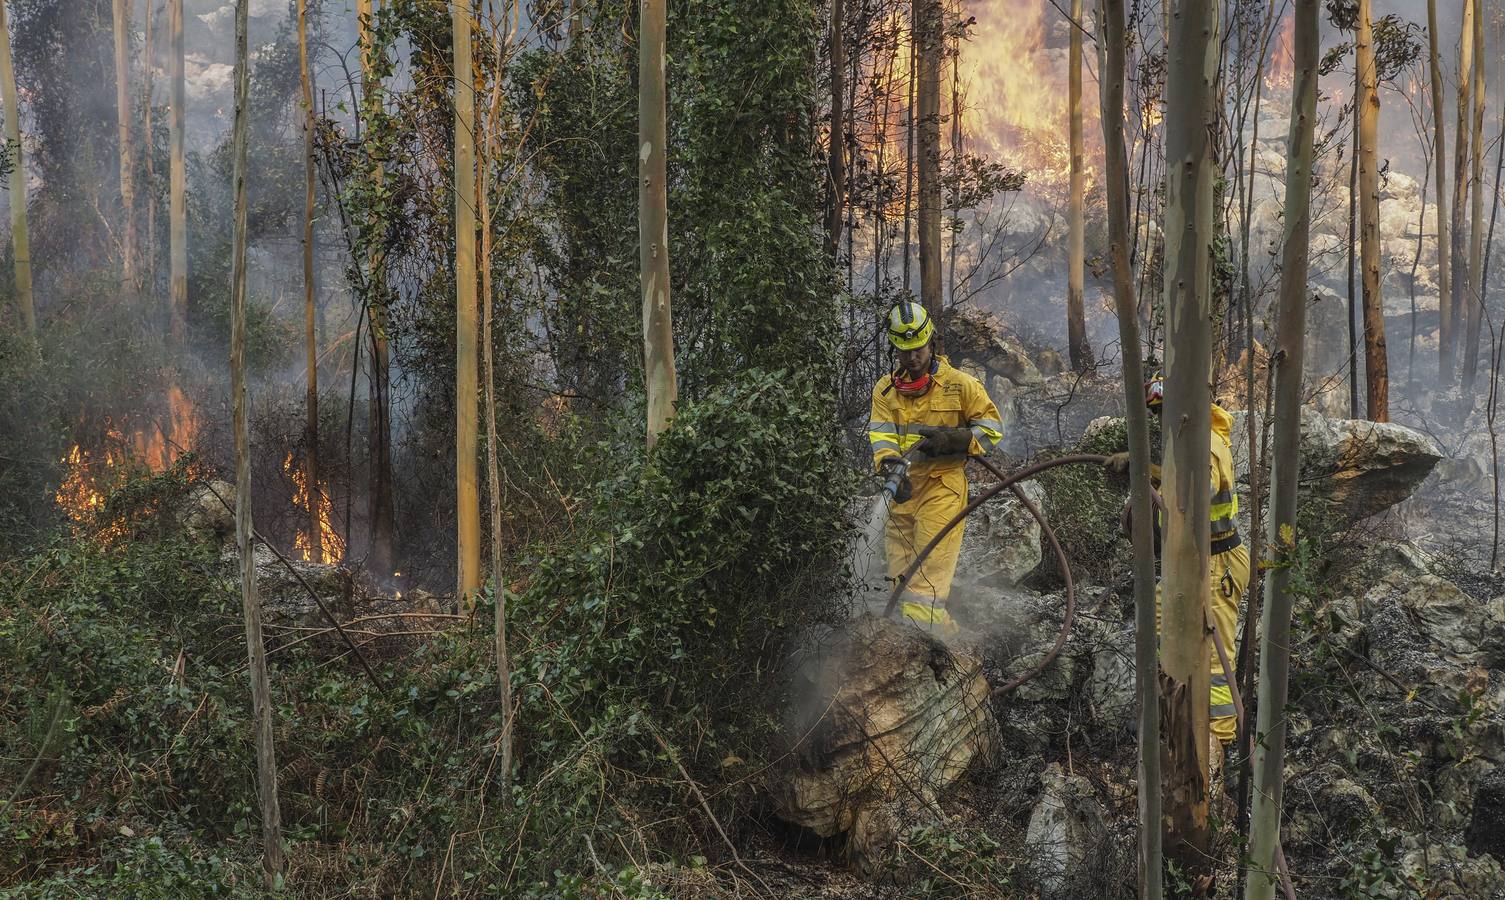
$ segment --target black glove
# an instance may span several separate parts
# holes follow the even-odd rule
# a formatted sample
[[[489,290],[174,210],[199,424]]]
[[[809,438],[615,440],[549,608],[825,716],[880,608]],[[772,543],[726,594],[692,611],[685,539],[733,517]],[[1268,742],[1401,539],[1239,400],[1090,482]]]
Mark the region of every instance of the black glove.
[[[911,430],[924,438],[916,446],[917,452],[930,459],[960,457],[969,456],[973,435],[969,427],[914,426]]]
[[[1125,477],[1129,474],[1130,462],[1130,456],[1128,452],[1121,452],[1110,455],[1102,465],[1109,474],[1119,477]]]

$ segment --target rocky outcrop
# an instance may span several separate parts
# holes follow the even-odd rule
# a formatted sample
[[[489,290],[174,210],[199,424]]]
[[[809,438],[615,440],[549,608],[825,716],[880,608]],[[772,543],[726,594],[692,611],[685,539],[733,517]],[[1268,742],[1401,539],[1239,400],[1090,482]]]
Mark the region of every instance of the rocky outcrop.
[[[218,479],[193,484],[187,493],[171,511],[172,520],[196,540],[216,545],[222,545],[233,541],[235,528],[234,511],[235,487]]]
[[[976,509],[967,519],[955,576],[961,583],[975,585],[982,589],[1017,586],[1040,565],[1043,557],[1041,527],[1033,516],[1012,492],[1006,490]],[[1021,492],[1039,508],[1043,508],[1045,492],[1042,486],[1033,480],[1020,483]]]
[[[1104,814],[1090,782],[1084,777],[1064,774],[1059,764],[1052,762],[1040,776],[1042,791],[1040,799],[1031,811],[1026,833],[1026,846],[1030,848],[1032,861],[1042,894],[1047,897],[1063,895],[1086,875],[1091,875],[1089,861],[1096,855],[1105,851],[1111,852],[1111,835],[1104,821]]]
[[[917,628],[864,614],[838,629],[810,637],[791,659],[792,682],[800,699],[784,732],[793,764],[785,767],[770,788],[778,816],[826,838],[844,834],[848,853],[858,869],[869,873],[878,867],[904,828],[922,821],[941,821],[938,796],[995,745],[995,724],[988,703],[989,688],[977,657],[948,647]]]

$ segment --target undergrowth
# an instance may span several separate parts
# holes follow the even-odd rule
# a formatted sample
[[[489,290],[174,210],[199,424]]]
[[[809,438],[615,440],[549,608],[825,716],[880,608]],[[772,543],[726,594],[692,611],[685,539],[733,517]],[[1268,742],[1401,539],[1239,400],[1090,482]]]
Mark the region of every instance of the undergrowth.
[[[291,865],[287,885],[302,895],[656,896],[649,873],[716,863],[727,855],[711,817],[736,836],[753,804],[778,701],[780,657],[790,630],[833,617],[843,596],[844,498],[850,476],[819,392],[797,379],[750,371],[738,382],[680,410],[674,426],[645,459],[639,431],[626,425],[594,452],[614,465],[561,542],[514,561],[509,604],[518,709],[514,771],[499,768],[501,716],[493,657],[489,590],[472,617],[400,654],[376,655],[380,684],[347,659],[310,642],[270,652],[282,814]],[[0,565],[0,886],[8,896],[257,896],[261,888],[245,646],[232,556],[165,526],[112,542],[73,532]],[[170,511],[188,476],[185,468],[129,488],[132,510]]]

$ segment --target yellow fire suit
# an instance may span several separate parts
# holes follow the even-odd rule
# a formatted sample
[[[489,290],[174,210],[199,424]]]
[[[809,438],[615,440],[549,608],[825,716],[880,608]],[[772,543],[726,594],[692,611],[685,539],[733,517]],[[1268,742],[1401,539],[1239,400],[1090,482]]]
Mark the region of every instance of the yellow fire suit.
[[[1239,539],[1236,524],[1238,505],[1230,438],[1232,416],[1214,403],[1212,411],[1211,470],[1211,537],[1209,618],[1214,623],[1230,663],[1236,659],[1235,641],[1238,609],[1249,583],[1250,563],[1248,548]],[[1237,723],[1229,680],[1234,675],[1224,670],[1215,644],[1209,647],[1211,682],[1209,705],[1210,729],[1214,737],[1225,745],[1235,740]],[[1159,624],[1161,591],[1157,582],[1156,593],[1157,629]],[[1152,479],[1158,487],[1160,476],[1159,466],[1152,466]]]
[[[977,379],[952,367],[944,357],[936,357],[928,390],[920,396],[904,396],[895,388],[893,375],[882,377],[874,387],[868,431],[875,468],[886,458],[907,454],[922,438],[911,430],[916,426],[967,427],[973,432],[970,454],[988,453],[1003,438],[998,410]],[[898,579],[941,529],[965,507],[968,493],[964,459],[931,461],[915,453],[909,474],[914,491],[908,501],[892,505],[886,526],[885,547],[889,579]],[[946,607],[964,528],[962,524],[951,530],[908,581],[901,614],[924,627],[937,627],[944,632],[955,628]]]

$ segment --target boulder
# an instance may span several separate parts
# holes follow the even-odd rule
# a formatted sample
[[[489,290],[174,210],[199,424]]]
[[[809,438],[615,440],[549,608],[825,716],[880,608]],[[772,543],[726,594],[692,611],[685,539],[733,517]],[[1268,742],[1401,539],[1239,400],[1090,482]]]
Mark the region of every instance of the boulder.
[[[1301,492],[1304,500],[1321,504],[1327,514],[1351,523],[1365,519],[1404,501],[1413,494],[1443,457],[1443,452],[1434,439],[1411,428],[1392,423],[1377,423],[1364,420],[1327,418],[1310,409],[1303,409],[1301,444]],[[1238,477],[1245,484],[1248,478],[1247,437],[1247,413],[1235,411],[1232,441]]]
[[[336,618],[345,623],[353,616],[357,601],[364,592],[357,584],[353,573],[341,566],[307,562],[288,557],[286,563],[258,541],[253,552],[259,596],[264,624],[306,627],[327,627],[331,623],[309,592],[313,590]],[[238,587],[237,551],[231,546],[223,554],[222,565]]]
[[[1112,838],[1105,822],[1103,811],[1089,780],[1081,776],[1064,774],[1058,763],[1051,763],[1040,777],[1043,793],[1031,812],[1026,833],[1026,844],[1029,848],[1042,894],[1047,897],[1065,895],[1077,882],[1088,879],[1094,866],[1089,862],[1112,843]]]
[[[1017,585],[1038,567],[1043,557],[1041,527],[1024,505],[1011,491],[1004,491],[975,510],[967,520],[956,570],[957,580],[981,590]],[[1045,491],[1041,485],[1031,480],[1020,484],[1023,494],[1043,510]]]
[[[847,852],[860,872],[875,872],[901,831],[918,820],[941,820],[936,797],[996,746],[996,725],[989,703],[989,687],[977,656],[949,646],[912,626],[865,613],[841,627],[810,635],[789,659],[792,686],[800,702],[793,706],[784,732],[791,763],[775,776],[770,791],[777,816],[823,837],[845,835]]]
[[[235,487],[219,479],[194,484],[173,512],[176,521],[196,540],[216,545],[223,545],[233,541],[235,528],[234,511]]]

